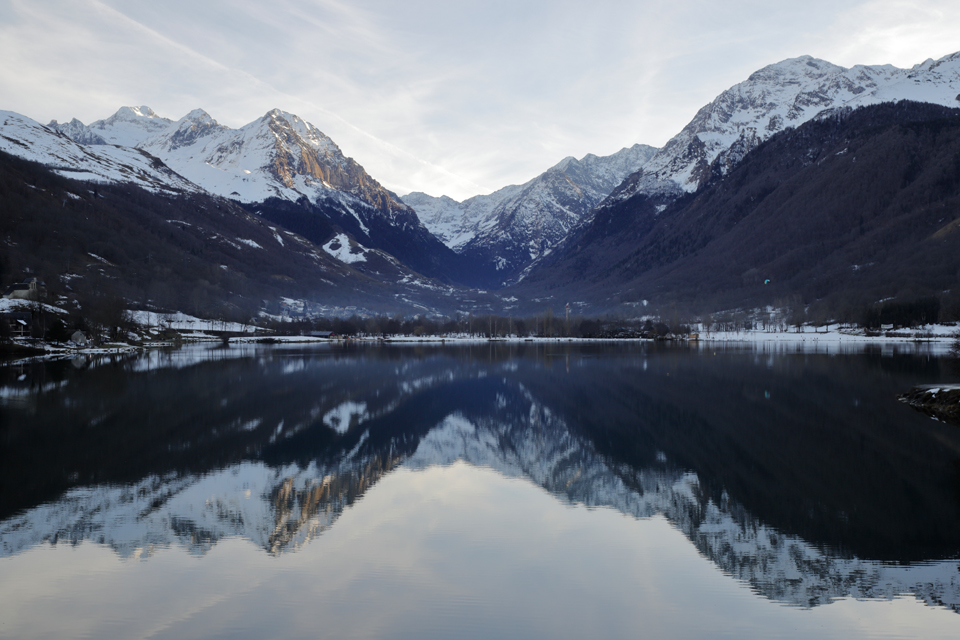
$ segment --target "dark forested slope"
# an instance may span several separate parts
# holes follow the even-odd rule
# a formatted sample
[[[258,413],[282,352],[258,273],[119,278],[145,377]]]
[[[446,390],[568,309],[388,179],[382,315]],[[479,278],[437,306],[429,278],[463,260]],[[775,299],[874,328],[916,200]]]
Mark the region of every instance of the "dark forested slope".
[[[826,114],[797,128],[779,133],[747,155],[738,166],[723,178],[718,170],[704,189],[669,203],[641,195],[597,211],[592,223],[570,238],[515,289],[525,297],[551,295],[558,299],[588,301],[593,309],[608,308],[645,299],[661,304],[672,303],[697,311],[776,304],[789,300],[812,304],[837,317],[859,306],[892,296],[904,300],[933,295],[950,298],[960,276],[960,110],[904,101]]]
[[[54,295],[67,294],[88,298],[106,293],[125,298],[130,305],[148,304],[154,307],[190,312],[205,317],[247,319],[260,308],[262,301],[287,296],[335,306],[359,306],[386,311],[416,309],[396,296],[406,290],[399,280],[416,281],[419,277],[380,252],[366,250],[361,261],[344,264],[313,243],[222,198],[200,194],[183,194],[177,197],[160,196],[131,185],[104,185],[65,179],[36,164],[0,152],[0,282],[6,285],[31,273],[40,277]],[[430,304],[429,296],[421,293],[419,302]]]

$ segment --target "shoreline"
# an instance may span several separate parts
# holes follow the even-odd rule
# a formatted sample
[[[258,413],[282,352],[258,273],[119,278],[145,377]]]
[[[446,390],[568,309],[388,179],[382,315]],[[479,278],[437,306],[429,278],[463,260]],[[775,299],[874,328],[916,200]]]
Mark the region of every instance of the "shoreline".
[[[937,355],[947,355],[956,340],[957,327],[950,325],[928,325],[914,330],[891,332],[880,335],[866,335],[865,330],[833,329],[821,331],[805,326],[803,331],[758,331],[702,332],[696,337],[677,337],[665,340],[641,337],[607,338],[563,337],[525,337],[513,336],[492,338],[459,334],[444,336],[349,336],[333,338],[295,335],[287,336],[238,336],[227,339],[202,332],[180,334],[179,339],[136,344],[116,342],[93,347],[13,340],[7,346],[11,355],[20,349],[32,351],[32,355],[20,358],[0,359],[0,366],[43,360],[65,359],[83,356],[121,355],[163,349],[176,349],[188,345],[221,343],[226,347],[260,345],[268,347],[301,344],[347,344],[413,346],[420,345],[436,346],[490,344],[520,345],[527,344],[592,344],[647,343],[680,346],[757,345],[830,351],[848,347],[859,348],[870,346],[889,347],[907,346],[928,348]]]

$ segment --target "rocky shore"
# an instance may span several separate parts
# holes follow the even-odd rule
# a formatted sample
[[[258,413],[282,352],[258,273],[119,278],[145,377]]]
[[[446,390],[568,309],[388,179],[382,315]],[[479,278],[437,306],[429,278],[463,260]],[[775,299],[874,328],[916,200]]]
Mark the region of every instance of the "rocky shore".
[[[960,384],[956,385],[927,385],[915,387],[909,391],[899,396],[900,400],[917,410],[940,421],[955,425],[960,427]]]

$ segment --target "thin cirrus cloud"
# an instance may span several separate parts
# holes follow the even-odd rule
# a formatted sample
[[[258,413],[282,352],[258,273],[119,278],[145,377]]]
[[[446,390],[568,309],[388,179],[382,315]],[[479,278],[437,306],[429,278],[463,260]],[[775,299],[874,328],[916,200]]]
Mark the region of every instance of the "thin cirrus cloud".
[[[876,0],[853,2],[818,0],[779,6],[753,0],[719,3],[696,0],[680,3],[552,0],[466,2],[359,0],[281,0],[277,2],[168,0],[164,3],[124,0],[0,0],[0,106],[43,121],[76,117],[86,122],[109,116],[121,105],[145,104],[174,119],[199,106],[228,126],[242,126],[275,106],[296,113],[319,127],[385,185],[402,193],[417,190],[460,199],[530,179],[567,155],[608,154],[637,142],[660,146],[680,130],[702,105],[761,66],[806,53],[847,66],[860,63],[908,66],[959,50],[960,9],[943,0]]]

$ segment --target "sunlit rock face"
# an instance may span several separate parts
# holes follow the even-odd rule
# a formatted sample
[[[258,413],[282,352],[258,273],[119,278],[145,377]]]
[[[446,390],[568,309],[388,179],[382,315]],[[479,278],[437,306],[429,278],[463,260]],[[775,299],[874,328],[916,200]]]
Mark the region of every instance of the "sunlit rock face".
[[[422,225],[414,210],[381,185],[319,129],[295,115],[276,109],[237,130],[224,126],[202,109],[195,109],[176,122],[160,116],[148,107],[122,107],[111,117],[86,126],[76,120],[62,126],[54,121],[45,127],[16,113],[2,113],[0,150],[47,165],[66,177],[133,184],[168,196],[193,191],[235,200],[265,219],[282,226],[322,247],[339,232],[347,235],[362,251],[369,248],[390,254],[384,258],[429,278],[471,284],[470,270]],[[376,276],[383,270],[372,266]]]
[[[135,145],[158,157],[171,167],[212,192],[246,202],[257,202],[272,198],[296,201],[304,197],[312,201],[329,195],[333,191],[352,196],[364,204],[387,214],[407,210],[405,206],[371,177],[353,159],[345,157],[337,145],[317,128],[295,115],[275,109],[236,131],[218,123],[205,111],[198,108],[161,131],[137,141]]]

